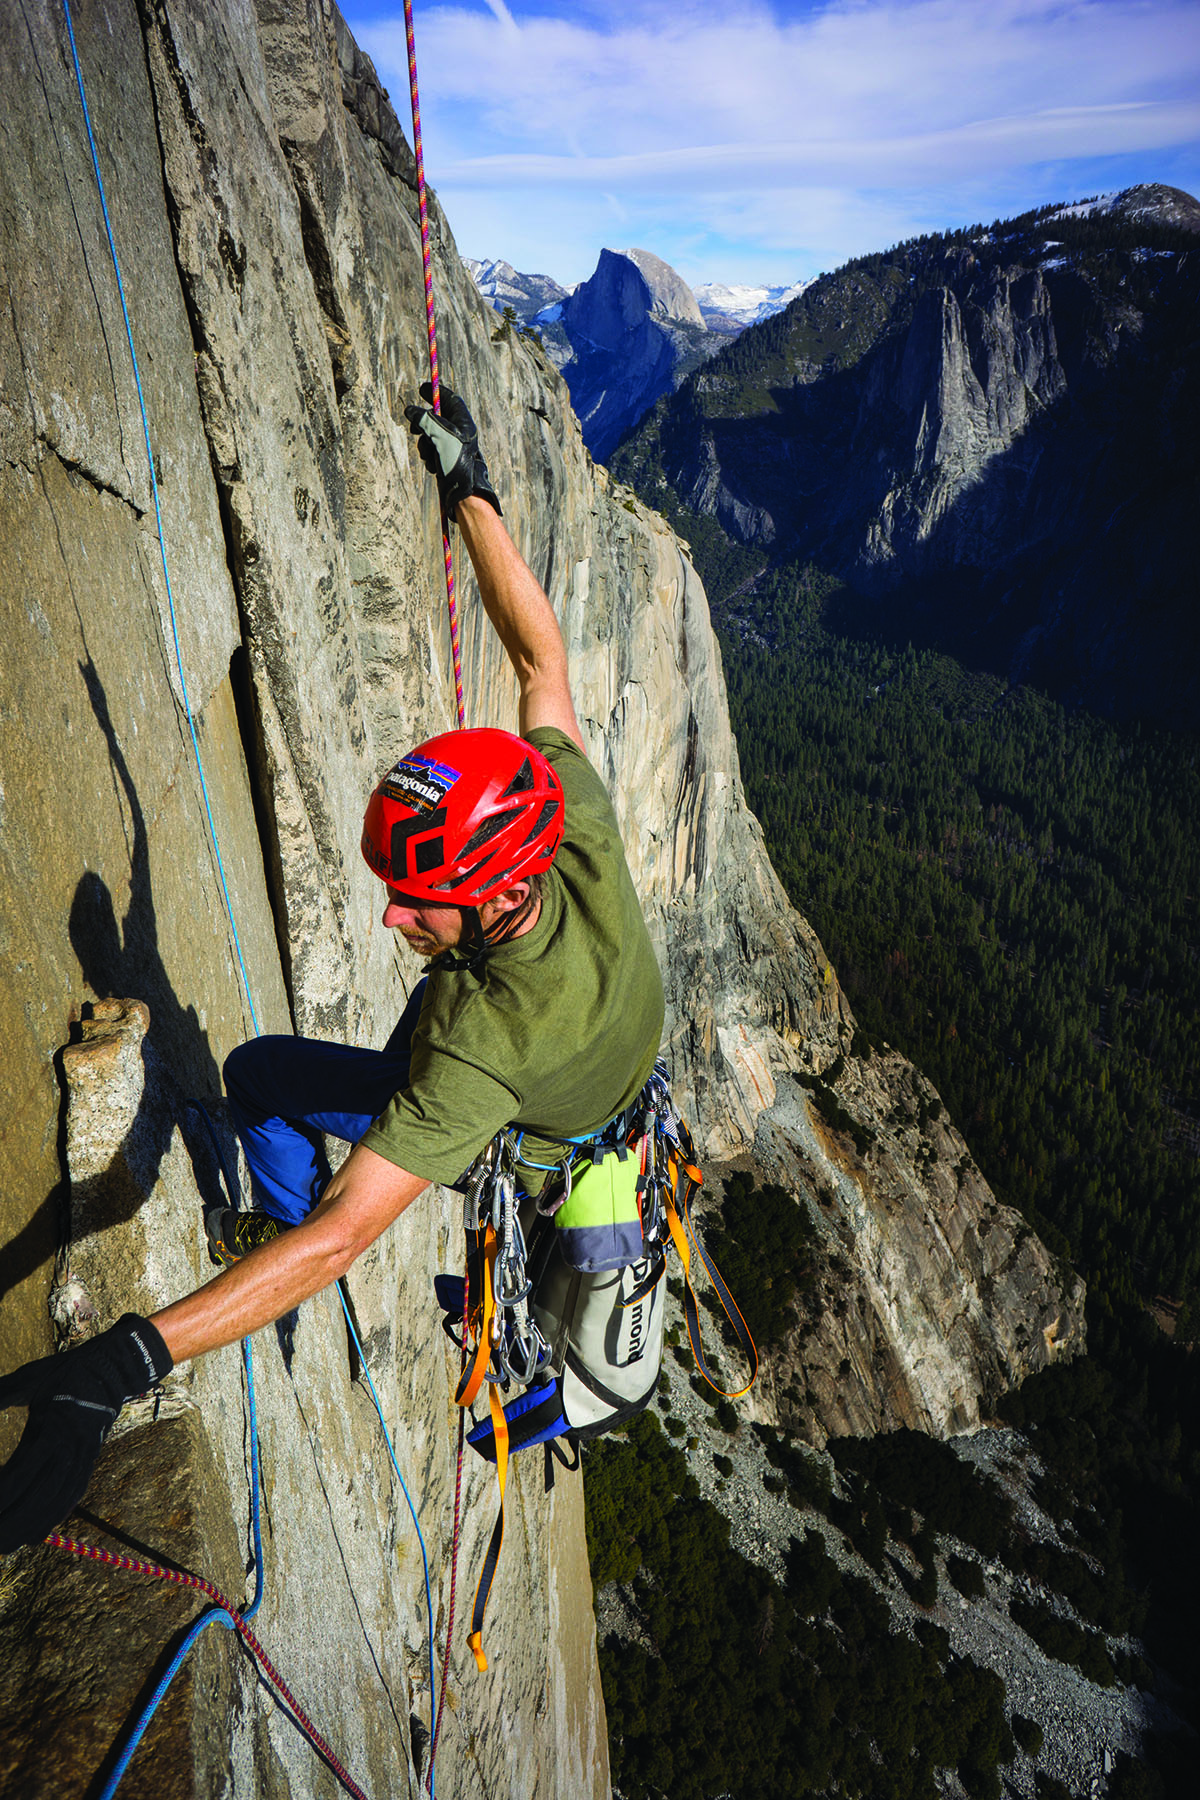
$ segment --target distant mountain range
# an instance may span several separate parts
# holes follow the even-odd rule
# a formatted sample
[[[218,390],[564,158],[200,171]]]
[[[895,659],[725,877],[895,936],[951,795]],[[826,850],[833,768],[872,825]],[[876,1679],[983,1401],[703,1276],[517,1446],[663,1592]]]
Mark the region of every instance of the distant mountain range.
[[[598,460],[606,460],[623,435],[661,395],[675,389],[688,373],[746,327],[774,314],[805,290],[803,282],[787,287],[707,285],[692,291],[674,269],[647,250],[603,251],[591,279],[570,289],[543,274],[522,274],[506,261],[463,259],[480,292],[500,313],[510,306],[520,325],[536,331],[546,351],[566,377],[587,447]]]
[[[565,301],[575,288],[565,287],[548,275],[520,273],[504,259],[488,261],[466,258],[462,259],[480,292],[500,311],[510,304],[523,325],[533,324],[540,314]],[[732,285],[713,282],[691,290],[707,327],[730,336],[782,309],[811,284],[799,282],[786,287],[748,284]],[[634,259],[649,253],[634,251],[601,253],[608,255],[627,255]]]
[[[566,299],[571,290],[545,275],[520,273],[504,260],[481,261],[470,258],[462,259],[481,294],[499,311],[511,305],[522,325],[528,325],[540,311]]]
[[[956,232],[921,237],[818,278],[782,311],[745,330],[658,400],[613,458],[614,471],[694,541],[714,606],[769,637],[770,611],[811,586],[814,571],[840,585],[836,617],[858,629],[940,646],[968,661],[1110,713],[1194,728],[1200,718],[1200,626],[1196,547],[1200,510],[1200,334],[1200,204],[1178,189],[1147,185]]]
[[[780,311],[801,294],[812,283],[799,282],[786,287],[775,286],[729,285],[718,283],[707,284],[693,290],[701,312],[710,330],[733,334]]]

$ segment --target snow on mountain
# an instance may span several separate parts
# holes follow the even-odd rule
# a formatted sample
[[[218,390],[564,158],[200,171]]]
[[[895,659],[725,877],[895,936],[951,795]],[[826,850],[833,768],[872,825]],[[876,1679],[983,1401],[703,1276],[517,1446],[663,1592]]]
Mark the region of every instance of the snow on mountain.
[[[1133,222],[1151,222],[1200,232],[1200,205],[1194,197],[1180,189],[1157,183],[1149,183],[1092,197],[1058,208],[1044,216],[1046,223],[1055,219],[1082,218],[1107,214],[1123,215]]]
[[[799,282],[788,286],[731,285],[720,283],[705,284],[693,290],[702,314],[712,329],[714,320],[730,320],[740,329],[780,311],[801,294],[811,283]]]
[[[1124,191],[1114,191],[1058,208],[1046,216],[1048,220],[1054,220],[1068,218],[1082,218],[1114,211],[1117,203],[1122,200]]]
[[[561,303],[576,289],[562,286],[547,276],[520,273],[504,259],[462,259],[481,294],[499,311],[511,304],[522,324],[536,323],[539,327],[559,320]],[[690,290],[708,329],[729,336],[783,309],[810,284],[801,282],[786,286],[710,283]],[[690,304],[683,296],[683,284],[675,272],[643,250],[622,253],[644,261],[643,273],[660,286],[664,270],[682,291],[668,311],[679,317]]]
[[[1077,200],[1037,215],[1040,224],[1117,214],[1135,222],[1146,221],[1200,232],[1200,204],[1185,191],[1160,184],[1142,184]],[[485,262],[463,258],[478,288],[498,311],[510,304],[524,326],[537,319],[538,328],[557,329],[560,315],[555,309],[575,291],[544,275],[522,274],[501,258]],[[691,289],[705,325],[712,332],[728,337],[780,311],[813,284],[805,281],[783,286],[710,282]],[[682,292],[683,280],[657,258],[642,250],[619,253],[645,262],[644,273],[657,293],[668,276]],[[546,348],[557,362],[569,355],[567,343],[546,339]],[[687,302],[679,296],[666,308],[672,317],[681,317]],[[1052,239],[1043,246],[1046,251],[1059,247]],[[992,235],[985,232],[978,242],[989,243]]]
[[[571,291],[546,275],[520,273],[503,258],[486,261],[463,257],[463,262],[479,291],[497,311],[502,311],[506,305],[512,306],[521,324],[526,324],[541,310],[566,298]]]

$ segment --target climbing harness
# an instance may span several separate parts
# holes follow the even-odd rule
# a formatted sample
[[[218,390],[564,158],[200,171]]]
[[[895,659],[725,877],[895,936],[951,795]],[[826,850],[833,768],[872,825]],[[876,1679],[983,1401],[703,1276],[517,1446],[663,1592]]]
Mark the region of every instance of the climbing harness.
[[[540,1444],[545,1446],[547,1486],[552,1486],[554,1459],[577,1467],[579,1443],[626,1423],[648,1405],[657,1387],[662,1352],[667,1252],[674,1246],[684,1274],[684,1311],[699,1371],[721,1397],[736,1398],[748,1391],[757,1373],[757,1350],[736,1302],[695,1232],[690,1204],[703,1179],[688,1128],[673,1103],[666,1064],[660,1057],[636,1102],[591,1136],[559,1139],[564,1152],[536,1205],[522,1194],[518,1181],[523,1133],[517,1126],[494,1136],[467,1174],[464,1199],[465,1276],[438,1276],[434,1284],[447,1332],[462,1351],[462,1372],[455,1398],[460,1409],[471,1407],[486,1386],[489,1413],[466,1434],[466,1441],[496,1467],[500,1506],[476,1589],[468,1640],[480,1671],[488,1666],[482,1643],[484,1615],[503,1540],[505,1492],[509,1455]],[[748,1380],[737,1390],[723,1390],[704,1353],[690,1268],[693,1247],[704,1266],[749,1366]],[[500,1396],[514,1388],[523,1390],[505,1404]]]
[[[261,1605],[264,1590],[260,1514],[259,1454],[251,1346],[248,1337],[242,1343],[248,1398],[255,1591],[251,1604],[239,1613],[208,1581],[124,1558],[54,1533],[45,1542],[91,1561],[158,1577],[205,1592],[213,1602],[193,1623],[123,1745],[98,1800],[111,1800],[147,1727],[197,1638],[214,1622],[235,1630],[252,1651],[289,1713],[349,1793],[361,1800],[366,1798],[292,1696],[246,1624]],[[63,13],[98,198],[119,298],[137,395],[154,508],[158,546],[171,625],[176,669],[207,823],[240,978],[255,1036],[261,1035],[220,848],[182,658],[150,428],[122,275],[111,223],[69,3],[63,0]],[[430,1696],[431,1712],[435,1688],[433,1615],[426,1548],[344,1292],[338,1283],[343,1309],[382,1429],[391,1461],[408,1505],[422,1550],[429,1633]],[[460,724],[463,718],[461,674],[448,535],[444,526],[448,590]],[[422,175],[422,222],[430,335],[431,374],[437,392],[436,344],[433,328],[427,221]],[[437,1730],[435,1726],[425,1787],[433,1794]],[[417,129],[415,71],[409,17],[409,47],[413,81],[414,125]],[[236,1191],[217,1144],[231,1202],[237,1204]]]
[[[424,167],[412,0],[404,0],[404,11],[422,255],[432,407],[435,414],[440,411],[440,379],[432,275],[432,263],[427,191]],[[448,519],[443,507],[441,521],[446,594],[450,628],[458,726],[465,727],[465,708],[453,558]]]

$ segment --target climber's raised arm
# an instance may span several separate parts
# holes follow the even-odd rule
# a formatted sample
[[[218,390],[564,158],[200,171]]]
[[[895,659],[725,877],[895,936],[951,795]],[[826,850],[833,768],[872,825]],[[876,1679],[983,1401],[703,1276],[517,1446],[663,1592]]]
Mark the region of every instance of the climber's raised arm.
[[[456,518],[475,571],[484,605],[515,669],[520,687],[519,729],[523,735],[537,726],[556,726],[584,749],[570,691],[566,653],[558,623],[547,596],[518,552],[500,518],[483,499],[472,496],[460,502]]]
[[[504,527],[471,415],[457,395],[441,389],[441,413],[434,415],[427,406],[411,406],[406,411],[426,465],[435,474],[447,517],[457,523],[477,578],[484,606],[516,672],[520,688],[519,728],[523,735],[539,726],[557,726],[583,750],[583,742],[571,697],[566,652],[553,607]]]

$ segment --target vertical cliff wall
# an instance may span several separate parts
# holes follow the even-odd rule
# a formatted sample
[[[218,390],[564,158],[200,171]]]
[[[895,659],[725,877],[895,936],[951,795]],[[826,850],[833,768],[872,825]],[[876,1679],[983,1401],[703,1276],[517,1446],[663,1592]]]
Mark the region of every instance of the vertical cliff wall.
[[[0,1312],[6,1366],[75,1334],[132,1307],[147,1309],[207,1278],[200,1209],[219,1192],[216,1157],[187,1095],[203,1097],[229,1154],[219,1102],[221,1060],[251,1030],[185,715],[182,668],[259,1026],[381,1043],[415,976],[379,923],[379,891],[357,851],[363,795],[400,750],[454,721],[435,496],[412,449],[401,409],[423,375],[423,302],[411,154],[394,116],[328,0],[80,0],[75,23],[144,387],[176,616],[171,618],[138,403],[61,11],[42,0],[13,0],[0,14],[6,93],[0,152],[5,309],[0,321],[0,673],[5,1177]],[[502,332],[470,283],[435,201],[431,218],[444,368],[475,409],[511,530],[560,613],[590,750],[611,786],[668,984],[670,1049],[680,1097],[714,1160],[755,1151],[813,1198],[856,1303],[815,1332],[826,1361],[850,1353],[856,1380],[812,1388],[802,1413],[812,1433],[906,1421],[943,1431],[976,1422],[981,1401],[1070,1337],[1077,1299],[973,1176],[942,1190],[898,1128],[864,1159],[826,1130],[791,1073],[829,1067],[848,1042],[850,1018],[819,943],[786,903],[743,802],[705,598],[680,542],[587,457],[562,382],[534,345]],[[418,1792],[431,1704],[423,1564],[334,1295],[257,1344],[268,1589],[255,1629],[356,1777],[376,1797]],[[461,1611],[437,1781],[444,1792],[554,1796],[608,1791],[578,1476],[543,1495],[541,1465],[514,1469],[487,1676],[463,1657]],[[11,1560],[0,1589],[4,1791],[83,1793],[191,1602],[37,1549]],[[233,1350],[173,1375],[161,1404],[127,1409],[78,1527],[198,1568],[240,1599],[247,1559],[246,1396]],[[447,1625],[453,1472],[452,1357],[430,1321],[430,1276],[457,1257],[457,1201],[428,1195],[353,1270],[348,1292],[426,1538],[437,1634]],[[328,1776],[218,1631],[190,1659],[122,1794],[276,1796],[333,1792]],[[513,724],[516,686],[464,579],[463,632],[468,721]],[[469,1468],[459,1609],[466,1607],[494,1506],[487,1472]],[[848,1108],[873,1117],[913,1075],[898,1060],[840,1085]]]
[[[934,642],[974,668],[990,668],[1100,711],[1191,730],[1197,713],[1193,527],[1198,480],[1193,421],[1200,384],[1194,323],[1200,284],[1200,204],[1180,190],[1149,183],[1081,206],[1038,210],[986,229],[916,240],[818,277],[784,312],[755,326],[654,408],[612,458],[643,492],[714,518],[732,542],[754,547],[759,565],[812,564],[851,586],[840,616],[895,641]],[[739,613],[754,608],[754,587],[740,589]]]

